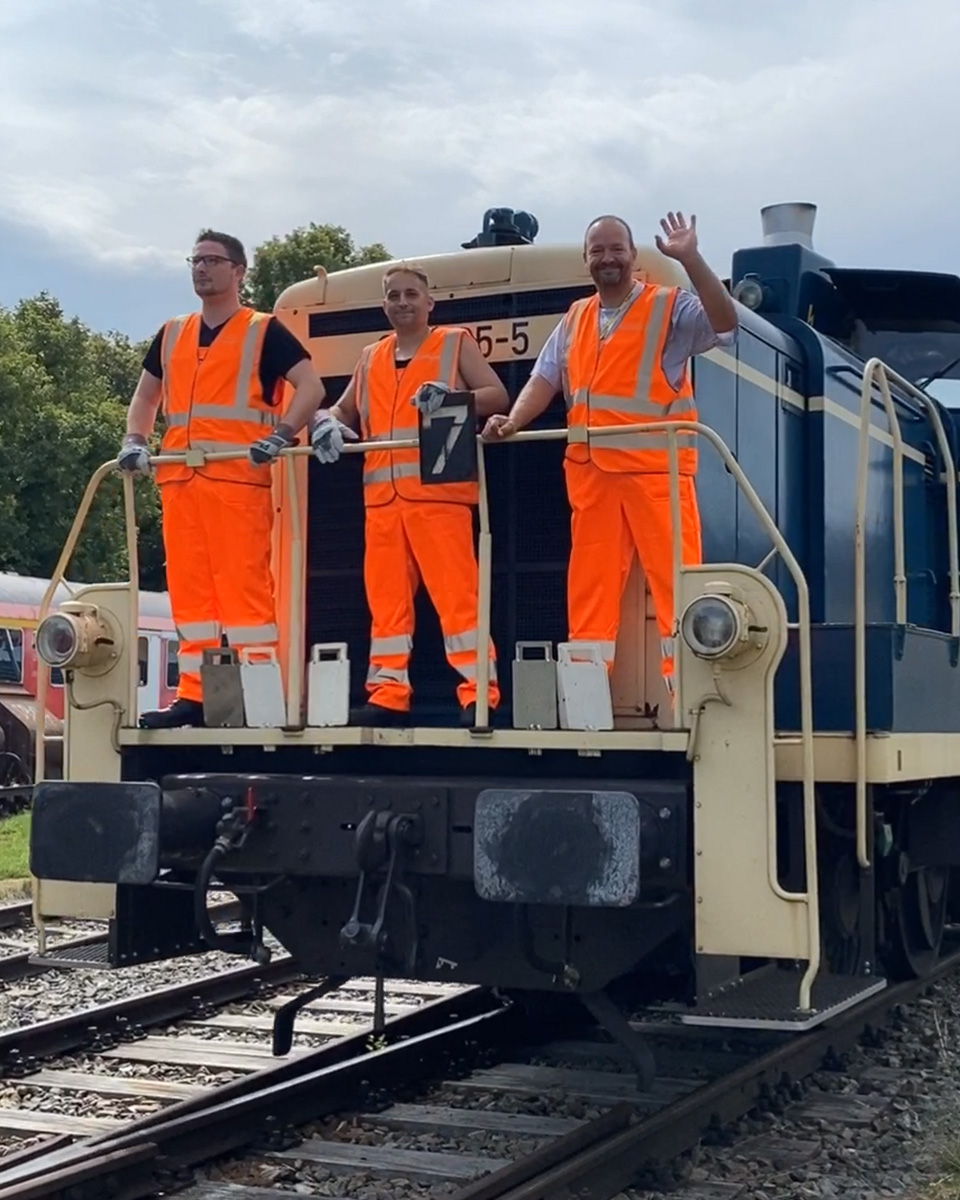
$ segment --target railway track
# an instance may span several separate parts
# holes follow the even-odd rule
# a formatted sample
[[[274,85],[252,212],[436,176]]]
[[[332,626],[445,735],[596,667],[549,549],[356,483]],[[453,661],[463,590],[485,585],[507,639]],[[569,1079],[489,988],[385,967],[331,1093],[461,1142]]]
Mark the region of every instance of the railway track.
[[[0,906],[0,931],[18,927],[30,919],[32,910],[32,902],[27,900],[13,902]]]
[[[228,999],[222,990],[191,1004],[183,994],[153,1000],[143,1015],[152,1023],[178,1021],[174,1031],[144,1037],[116,1012],[99,1020],[100,1039],[85,1044],[101,1066],[70,1080],[44,1066],[39,1077],[28,1063],[19,1078],[26,1087],[86,1089],[91,1105],[109,1089],[152,1102],[153,1112],[93,1128],[51,1119],[45,1128],[54,1141],[15,1150],[0,1162],[0,1200],[136,1198],[176,1192],[185,1200],[277,1200],[298,1176],[313,1193],[336,1197],[388,1185],[390,1196],[442,1195],[461,1200],[526,1200],[565,1195],[607,1200],[646,1172],[651,1180],[702,1139],[717,1138],[732,1121],[757,1108],[775,1111],[806,1104],[802,1079],[853,1049],[866,1030],[879,1027],[934,981],[960,968],[960,951],[950,953],[928,980],[892,987],[807,1034],[750,1035],[681,1026],[665,1013],[647,1013],[636,1024],[654,1050],[659,1074],[650,1088],[640,1089],[631,1059],[591,1027],[574,1030],[540,1020],[534,1029],[522,1010],[483,990],[396,983],[387,987],[382,1043],[371,1043],[374,982],[352,980],[300,1011],[293,1052],[279,1061],[269,1055],[272,1014],[289,998],[283,993]],[[143,1076],[107,1083],[104,1061],[136,1063],[150,1071],[162,1063],[195,1064],[231,1075],[219,1085],[142,1085]],[[192,1169],[217,1158],[219,1177],[195,1181]],[[37,1045],[62,1047],[63,1035],[46,1031]],[[111,1020],[116,1041],[102,1040]],[[281,975],[259,985],[285,986]]]

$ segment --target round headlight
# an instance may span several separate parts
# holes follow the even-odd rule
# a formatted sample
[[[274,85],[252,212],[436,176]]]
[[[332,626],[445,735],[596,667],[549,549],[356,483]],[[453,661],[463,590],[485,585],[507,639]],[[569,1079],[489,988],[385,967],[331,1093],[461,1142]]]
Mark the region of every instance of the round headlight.
[[[717,595],[703,595],[691,601],[681,618],[680,631],[684,641],[693,653],[699,657],[708,659],[719,658],[731,652],[741,639],[742,631],[741,616],[734,604],[725,597]]]
[[[765,301],[765,290],[760,280],[753,276],[747,276],[736,285],[733,290],[733,298],[752,311],[758,311]]]
[[[75,656],[79,648],[79,636],[76,626],[70,617],[60,614],[54,614],[45,618],[38,627],[36,635],[36,646],[38,655],[49,667],[67,667]]]
[[[83,671],[88,673],[101,674],[113,667],[117,661],[119,652],[119,631],[115,629],[109,617],[95,606],[79,601],[68,601],[55,613],[49,615],[39,624],[36,634],[36,647],[39,658],[50,667]]]

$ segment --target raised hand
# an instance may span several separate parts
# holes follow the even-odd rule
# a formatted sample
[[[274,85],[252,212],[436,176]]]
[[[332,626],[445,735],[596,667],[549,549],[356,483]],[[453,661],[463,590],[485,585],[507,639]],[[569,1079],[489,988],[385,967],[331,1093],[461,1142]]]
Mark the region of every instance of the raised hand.
[[[661,253],[682,263],[694,256],[698,250],[698,242],[696,230],[696,215],[692,215],[688,226],[682,212],[669,212],[666,218],[662,219],[660,223],[665,235],[665,240],[658,233],[655,238],[656,244]]]

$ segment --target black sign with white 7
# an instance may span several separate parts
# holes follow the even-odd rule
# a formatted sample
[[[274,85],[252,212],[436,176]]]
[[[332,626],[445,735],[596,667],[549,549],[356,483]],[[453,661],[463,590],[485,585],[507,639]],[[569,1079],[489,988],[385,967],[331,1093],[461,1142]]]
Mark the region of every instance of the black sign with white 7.
[[[419,414],[419,455],[421,483],[425,485],[476,481],[478,477],[477,450],[476,443],[477,427],[474,397],[471,392],[454,392],[446,395],[440,408],[431,414]]]

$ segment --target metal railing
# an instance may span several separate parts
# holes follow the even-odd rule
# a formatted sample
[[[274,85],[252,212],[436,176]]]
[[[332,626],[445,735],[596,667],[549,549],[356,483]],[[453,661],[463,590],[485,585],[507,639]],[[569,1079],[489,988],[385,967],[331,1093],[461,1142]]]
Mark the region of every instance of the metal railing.
[[[903,488],[903,439],[898,416],[890,388],[890,380],[923,407],[933,427],[947,475],[947,497],[951,637],[960,638],[960,569],[958,563],[957,478],[953,457],[937,404],[924,392],[874,357],[864,367],[860,398],[856,512],[854,536],[855,575],[854,606],[855,641],[856,851],[860,868],[870,868],[867,831],[866,634],[866,593],[865,530],[869,465],[869,451],[873,386],[876,381],[893,440],[894,579],[895,619],[898,626],[907,624],[907,606]]]
[[[787,892],[777,877],[776,787],[768,795],[767,828],[767,871],[769,888],[784,902],[806,903],[810,959],[800,987],[800,1007],[808,1010],[812,985],[819,969],[820,958],[812,699],[812,670],[809,589],[802,570],[791,549],[726,443],[712,428],[697,421],[674,420],[592,429],[581,427],[522,431],[504,440],[503,444],[553,440],[582,443],[625,434],[667,434],[669,464],[674,600],[677,606],[682,565],[682,541],[677,436],[693,432],[715,449],[774,544],[759,566],[761,570],[775,553],[780,555],[797,589],[798,620],[788,625],[798,633],[800,692],[802,784],[806,878],[806,892]],[[479,544],[478,555],[476,725],[481,728],[488,726],[489,706],[492,546],[484,455],[486,444],[477,436]],[[287,724],[302,728],[304,656],[296,652],[297,643],[292,634],[302,620],[300,586],[303,569],[303,542],[296,471],[287,470],[287,499],[291,514],[291,581],[288,617],[290,624],[286,670]],[[38,622],[46,616],[101,482],[117,468],[114,460],[99,467],[89,482],[41,605]],[[135,647],[138,627],[137,579],[139,570],[132,475],[124,476],[124,501],[131,594],[127,639]],[[180,464],[192,465],[244,458],[244,451],[192,452],[151,456],[151,465]],[[418,437],[365,443],[347,443],[344,454],[418,449]],[[128,712],[133,717],[137,710],[138,663],[133,653],[128,686]],[[48,670],[38,657],[38,709],[45,696]],[[676,672],[675,712],[685,715],[681,680]],[[300,446],[281,451],[284,458],[311,455],[310,446]],[[37,780],[43,778],[42,736],[37,745]],[[675,637],[678,618],[674,613]]]

